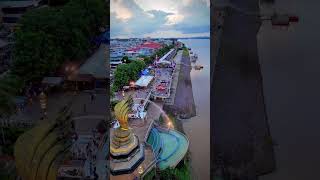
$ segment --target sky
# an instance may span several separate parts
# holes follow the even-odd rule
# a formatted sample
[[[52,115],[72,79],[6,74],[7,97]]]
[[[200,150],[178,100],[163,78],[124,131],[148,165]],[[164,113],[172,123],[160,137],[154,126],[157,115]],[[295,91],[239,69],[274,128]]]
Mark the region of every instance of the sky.
[[[111,4],[110,8],[111,14],[110,20],[111,28],[110,32],[111,38],[140,38],[144,37],[161,38],[172,38],[170,37],[178,38],[185,37],[206,36],[210,36],[210,0],[111,0]]]

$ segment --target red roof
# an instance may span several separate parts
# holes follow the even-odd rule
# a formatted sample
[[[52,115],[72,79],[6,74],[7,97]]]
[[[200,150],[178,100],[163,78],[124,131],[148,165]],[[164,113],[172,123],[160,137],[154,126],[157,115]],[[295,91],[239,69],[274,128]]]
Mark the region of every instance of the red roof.
[[[162,45],[158,43],[154,42],[147,42],[143,43],[140,47],[142,47],[154,49],[158,49],[162,47]]]
[[[162,47],[163,46],[159,43],[153,42],[146,42],[138,46],[128,49],[127,51],[138,51],[143,48],[156,49],[158,49]]]

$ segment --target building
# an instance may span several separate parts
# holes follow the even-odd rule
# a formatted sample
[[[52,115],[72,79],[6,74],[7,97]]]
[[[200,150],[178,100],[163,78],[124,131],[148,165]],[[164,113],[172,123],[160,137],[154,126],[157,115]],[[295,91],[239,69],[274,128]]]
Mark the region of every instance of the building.
[[[107,70],[108,70],[106,62],[107,62],[106,49],[108,48],[106,44],[101,44],[98,50],[80,67],[78,73],[77,71],[77,76],[75,80],[78,81],[83,84],[87,84],[82,88],[87,89],[106,89],[107,85],[107,74],[108,74]]]
[[[110,54],[110,68],[112,69],[116,69],[116,67],[120,64],[122,64],[122,59],[124,55],[123,53],[118,52],[114,52]]]
[[[145,42],[132,48],[126,49],[128,50],[124,53],[130,58],[137,58],[139,56],[150,56],[155,53],[155,52],[161,48],[162,48],[162,44],[151,41],[147,41],[149,42]]]
[[[15,1],[6,0],[4,1],[0,1],[0,9],[2,14],[2,18],[1,20],[3,24],[11,28],[14,28],[19,20],[25,12],[26,12],[31,9],[39,6],[39,2],[42,0],[33,0]]]
[[[0,40],[0,73],[1,73],[7,70],[10,63],[10,57],[11,51],[10,44],[8,42],[1,39]]]

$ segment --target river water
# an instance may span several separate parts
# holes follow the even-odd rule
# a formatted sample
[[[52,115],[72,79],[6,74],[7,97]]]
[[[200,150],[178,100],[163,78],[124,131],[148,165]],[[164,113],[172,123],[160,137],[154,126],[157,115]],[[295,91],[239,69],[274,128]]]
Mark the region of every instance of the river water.
[[[183,122],[184,131],[187,135],[189,139],[190,143],[189,149],[191,153],[191,157],[193,172],[193,179],[200,180],[205,180],[210,179],[210,39],[182,39],[184,40],[179,40],[192,49],[190,50],[198,55],[198,60],[195,64],[200,64],[204,66],[204,67],[201,71],[192,69],[191,73],[191,77],[193,93],[194,100],[196,107],[197,116],[194,117],[189,120]]]
[[[298,15],[300,19],[299,23],[291,26],[286,30],[271,27],[270,22],[264,22],[261,27],[258,36],[258,45],[263,81],[267,112],[270,125],[271,134],[276,144],[275,151],[277,170],[273,173],[265,176],[259,179],[266,180],[281,180],[288,179],[292,180],[313,179],[320,179],[320,175],[319,171],[320,167],[320,130],[319,132],[320,123],[319,119],[320,87],[319,79],[320,75],[320,58],[319,54],[320,34],[319,36],[320,28],[319,13],[320,1],[316,0],[305,1],[297,0],[276,0],[273,8],[279,12]],[[271,9],[264,6],[261,10],[266,11]]]

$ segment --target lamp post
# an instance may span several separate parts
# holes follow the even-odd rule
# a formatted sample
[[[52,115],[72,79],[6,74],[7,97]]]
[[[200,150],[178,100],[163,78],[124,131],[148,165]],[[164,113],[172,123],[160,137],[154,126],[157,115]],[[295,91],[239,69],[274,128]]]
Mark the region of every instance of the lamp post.
[[[171,121],[170,121],[167,123],[168,131],[170,131],[170,129],[173,129],[173,125]]]
[[[144,173],[144,170],[142,166],[140,165],[138,168],[138,172],[141,179],[141,175]]]
[[[124,99],[125,96],[125,92],[126,91],[122,90],[122,95]]]
[[[43,91],[42,91],[40,95],[39,96],[40,106],[42,110],[43,114],[43,119],[45,119],[47,115],[46,108],[47,110],[47,97]]]

